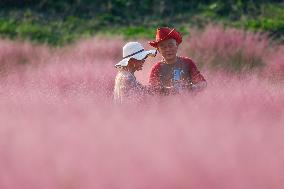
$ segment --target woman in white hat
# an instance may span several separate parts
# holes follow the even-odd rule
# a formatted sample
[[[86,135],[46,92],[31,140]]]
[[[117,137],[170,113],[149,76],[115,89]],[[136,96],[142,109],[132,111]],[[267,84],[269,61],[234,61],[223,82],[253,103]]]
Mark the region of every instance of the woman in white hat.
[[[141,84],[137,81],[136,82],[136,77],[134,76],[134,72],[137,71],[142,70],[142,68],[146,58],[149,56],[155,56],[156,54],[156,50],[153,50],[145,51],[143,47],[140,43],[136,42],[129,42],[123,46],[123,59],[114,66],[119,70],[115,79],[114,94],[114,100],[119,103],[123,103],[124,102],[133,100],[138,99],[147,93],[147,88]]]

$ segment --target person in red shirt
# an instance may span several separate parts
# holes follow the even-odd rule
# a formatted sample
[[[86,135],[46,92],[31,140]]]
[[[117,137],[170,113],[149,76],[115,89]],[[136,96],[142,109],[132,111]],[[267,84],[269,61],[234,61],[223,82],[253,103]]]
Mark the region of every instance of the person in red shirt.
[[[194,61],[187,57],[182,57],[177,55],[178,48],[182,41],[182,37],[180,33],[174,29],[173,29],[167,27],[157,28],[156,35],[156,41],[150,41],[149,44],[154,47],[157,48],[158,52],[162,54],[163,59],[155,64],[152,69],[150,75],[149,82],[151,86],[157,93],[164,94],[173,94],[180,93],[186,91],[198,91],[205,88],[208,85],[202,74],[200,73],[195,64]]]

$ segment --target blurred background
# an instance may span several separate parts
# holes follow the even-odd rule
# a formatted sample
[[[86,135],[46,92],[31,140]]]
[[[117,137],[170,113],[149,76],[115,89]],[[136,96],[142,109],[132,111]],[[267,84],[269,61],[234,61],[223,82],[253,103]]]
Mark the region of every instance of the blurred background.
[[[0,0],[0,189],[111,189],[186,189],[190,188],[211,189],[284,189],[284,184],[284,131],[284,2],[279,0],[195,0],[96,0]],[[114,103],[112,96],[115,76],[117,71],[113,66],[122,59],[122,47],[128,41],[133,40],[141,42],[146,49],[152,48],[146,42],[154,39],[156,28],[162,26],[176,27],[183,35],[183,41],[179,47],[179,55],[187,56],[193,59],[208,83],[208,87],[200,93],[171,96],[155,96],[147,98],[142,103],[120,106]],[[147,84],[151,67],[162,57],[158,54],[156,58],[148,58],[143,69],[135,75],[140,83]]]
[[[56,46],[60,46],[82,38],[90,37],[97,34],[110,35],[121,35],[126,38],[153,38],[156,27],[165,26],[176,27],[184,34],[190,34],[189,28],[203,29],[207,24],[219,24],[223,26],[247,30],[255,32],[267,32],[271,38],[283,42],[284,30],[284,2],[281,0],[181,0],[146,0],[142,1],[132,0],[0,0],[0,33],[1,37],[25,39],[40,43],[44,43]]]

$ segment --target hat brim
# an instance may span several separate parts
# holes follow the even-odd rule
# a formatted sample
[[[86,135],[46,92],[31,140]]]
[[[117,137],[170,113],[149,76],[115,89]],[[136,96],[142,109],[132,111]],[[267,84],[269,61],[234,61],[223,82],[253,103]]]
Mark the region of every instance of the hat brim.
[[[166,37],[160,40],[156,41],[152,41],[148,42],[150,46],[151,45],[153,47],[157,48],[158,44],[159,43],[165,40],[170,39],[175,39],[178,44],[180,44],[182,41],[182,37],[179,32],[174,29],[166,36]]]
[[[140,53],[134,55],[130,57],[124,59],[119,62],[114,66],[117,67],[123,67],[127,66],[130,59],[133,58],[137,60],[141,60],[147,57],[148,56],[156,56],[157,52],[156,50],[150,50],[146,51],[143,51]]]

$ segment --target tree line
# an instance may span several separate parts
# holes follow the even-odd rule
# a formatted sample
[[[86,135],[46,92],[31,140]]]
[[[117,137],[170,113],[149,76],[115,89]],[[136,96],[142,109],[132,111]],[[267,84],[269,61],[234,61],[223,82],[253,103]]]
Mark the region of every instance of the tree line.
[[[221,16],[227,16],[233,14],[242,14],[254,11],[257,12],[261,4],[268,3],[282,2],[282,0],[177,0],[145,0],[141,1],[135,0],[23,0],[0,0],[1,9],[18,9],[31,8],[40,11],[61,12],[85,16],[93,16],[99,14],[109,14],[123,18],[145,16],[149,15],[160,16],[170,16],[187,12],[194,12],[204,8],[205,7],[213,9]]]

